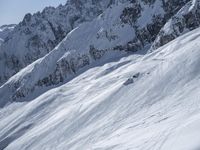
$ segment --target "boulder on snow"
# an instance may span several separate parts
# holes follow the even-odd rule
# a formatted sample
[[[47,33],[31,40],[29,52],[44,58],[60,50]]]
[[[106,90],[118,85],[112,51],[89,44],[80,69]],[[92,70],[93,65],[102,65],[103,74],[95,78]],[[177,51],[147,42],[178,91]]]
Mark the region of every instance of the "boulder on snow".
[[[134,82],[133,78],[130,78],[128,79],[122,84],[126,86],[130,84],[133,84]]]

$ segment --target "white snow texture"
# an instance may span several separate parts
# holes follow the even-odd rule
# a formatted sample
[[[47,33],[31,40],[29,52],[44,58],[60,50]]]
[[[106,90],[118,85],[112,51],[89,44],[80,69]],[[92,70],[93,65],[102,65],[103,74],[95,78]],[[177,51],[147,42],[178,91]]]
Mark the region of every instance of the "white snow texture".
[[[152,51],[148,51],[149,45],[138,51],[133,53],[118,50],[114,51],[113,48],[119,45],[125,45],[130,41],[136,37],[136,30],[129,24],[123,24],[120,19],[122,12],[131,3],[124,1],[117,2],[103,11],[103,13],[89,21],[77,24],[55,48],[43,57],[38,59],[24,68],[7,80],[0,88],[0,150],[117,150],[200,150],[200,41],[200,28],[182,33],[181,36],[168,43],[163,46]],[[66,77],[63,82],[56,84],[38,86],[39,81],[54,73],[59,63],[64,60],[73,60],[78,59],[78,68],[74,74],[70,69],[62,73],[62,77]],[[151,9],[151,4],[145,5],[141,17],[137,20],[137,24],[142,25],[138,28],[143,28],[152,21],[151,17],[156,14],[164,15],[160,0],[156,0],[156,7]],[[94,60],[90,54],[91,45],[105,53],[100,59]],[[5,29],[0,29],[0,44],[4,42],[5,38],[11,33],[14,27],[8,27]],[[171,33],[172,24],[170,19],[161,30],[166,33]],[[196,5],[197,0],[193,0],[184,7],[188,13],[189,9],[186,6]],[[82,56],[88,57],[88,65],[82,66]],[[183,15],[183,9],[174,16]],[[17,100],[12,97],[18,94]],[[2,32],[6,30],[7,34]]]

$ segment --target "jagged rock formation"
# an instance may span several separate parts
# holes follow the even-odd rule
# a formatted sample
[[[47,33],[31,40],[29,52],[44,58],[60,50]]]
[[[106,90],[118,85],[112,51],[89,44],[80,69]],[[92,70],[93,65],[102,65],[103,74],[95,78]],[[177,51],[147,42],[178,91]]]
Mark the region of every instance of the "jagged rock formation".
[[[200,1],[198,0],[194,0],[189,2],[182,8],[182,9],[178,11],[178,13],[173,16],[165,25],[161,30],[158,35],[152,46],[153,49],[155,49],[166,44],[167,43],[173,40],[179,36],[200,26]]]

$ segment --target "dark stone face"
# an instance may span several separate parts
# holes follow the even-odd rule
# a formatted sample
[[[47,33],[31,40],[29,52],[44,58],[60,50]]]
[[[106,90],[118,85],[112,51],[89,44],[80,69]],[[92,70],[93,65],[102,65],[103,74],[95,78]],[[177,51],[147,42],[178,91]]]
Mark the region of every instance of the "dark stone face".
[[[198,8],[197,10],[195,12],[191,12],[185,15],[184,16],[186,27],[187,28],[191,30],[196,29],[198,26],[199,28],[200,22],[200,11]],[[200,7],[198,7],[199,9]]]
[[[96,49],[92,44],[90,47],[89,53],[94,60],[97,60],[101,58],[105,53],[105,51],[104,50],[100,50]]]
[[[141,0],[141,2],[138,1],[134,0],[130,0],[131,4],[130,6],[125,8],[123,11],[122,15],[120,17],[121,21],[125,24],[127,23],[131,25],[136,31],[136,32],[137,37],[135,38],[139,40],[141,44],[140,47],[145,45],[149,43],[151,44],[156,38],[161,29],[168,20],[171,17],[185,5],[189,0],[175,0],[177,1],[171,0],[162,0],[162,5],[163,9],[165,12],[164,16],[162,15],[154,15],[152,19],[152,23],[146,24],[148,25],[143,28],[141,28],[137,27],[137,21],[138,19],[141,15],[142,10],[141,3],[142,1],[144,4],[151,5],[152,5],[152,8],[155,1],[156,0]],[[170,39],[172,39],[172,36],[170,36]],[[165,40],[162,42],[165,43]],[[139,45],[137,44],[135,43],[135,45]],[[132,43],[134,46],[133,42]],[[135,50],[137,49],[136,47]]]
[[[123,12],[120,17],[122,22],[126,24],[127,23],[131,24],[132,25],[134,24],[139,17],[141,13],[142,9],[141,11],[141,6],[137,1],[133,1],[135,2],[132,2],[132,6],[130,7],[125,8],[123,11]]]
[[[149,5],[153,4],[156,0],[142,0],[145,4],[149,4]]]
[[[190,1],[191,0],[169,0],[165,1],[167,0],[162,0],[163,4],[163,7],[165,11],[166,11],[168,16],[170,17],[170,16],[175,14],[179,9],[180,11],[180,8],[184,6],[186,3]]]
[[[27,14],[26,14],[22,22],[23,25],[27,25],[25,24],[31,21],[31,19],[32,15],[29,13]]]

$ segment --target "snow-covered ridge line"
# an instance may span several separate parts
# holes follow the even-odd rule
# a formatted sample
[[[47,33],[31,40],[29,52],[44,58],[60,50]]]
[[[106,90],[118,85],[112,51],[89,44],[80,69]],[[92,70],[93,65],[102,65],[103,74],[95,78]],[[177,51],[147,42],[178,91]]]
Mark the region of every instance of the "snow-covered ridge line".
[[[164,8],[160,0],[157,0],[149,4],[142,1],[126,2],[113,4],[100,15],[96,18],[89,22],[82,24],[70,32],[56,48],[44,57],[35,62],[24,69],[14,76],[6,83],[2,86],[0,92],[9,91],[2,99],[4,104],[14,100],[18,101],[22,100],[30,99],[29,94],[37,96],[39,95],[36,91],[36,89],[41,88],[46,90],[56,85],[63,83],[86,66],[91,66],[97,59],[100,63],[101,59],[109,54],[111,58],[116,58],[115,53],[122,53],[129,51],[135,52],[142,49],[147,45],[151,44],[159,31],[158,29],[162,27],[167,18],[168,12],[164,13],[164,11],[173,7],[173,2],[166,3]],[[176,9],[179,10],[184,3],[183,1],[179,2],[178,1],[174,4],[179,4]],[[143,17],[143,23],[147,24],[146,27],[138,28]],[[152,19],[145,20],[145,18],[148,14]],[[131,16],[134,11],[138,12],[136,16]],[[151,9],[151,13],[147,11]]]

